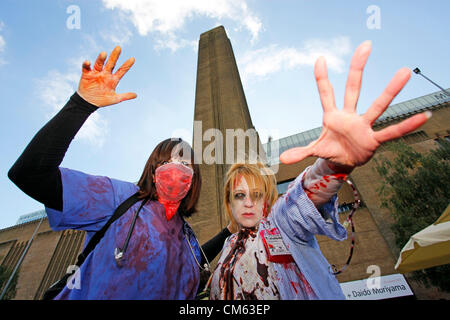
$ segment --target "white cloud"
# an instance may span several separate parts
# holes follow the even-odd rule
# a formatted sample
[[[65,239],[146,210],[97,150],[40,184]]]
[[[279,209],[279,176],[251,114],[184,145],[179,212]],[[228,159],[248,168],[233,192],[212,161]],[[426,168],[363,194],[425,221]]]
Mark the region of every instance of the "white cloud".
[[[344,66],[345,64],[344,57],[351,52],[351,43],[349,37],[337,37],[330,40],[320,40],[316,39],[307,41],[302,48],[281,48],[277,45],[273,45],[260,49],[247,52],[242,57],[237,59],[244,83],[251,79],[263,79],[276,72],[293,69],[302,66],[313,66],[316,60],[320,56],[324,56],[326,60],[328,69],[340,73],[344,72]]]
[[[6,43],[2,35],[0,35],[0,53],[1,54],[5,51]],[[6,64],[6,62],[2,56],[0,54],[0,62],[0,66]],[[1,32],[4,26],[4,24],[1,20],[0,23],[0,30]]]
[[[164,49],[169,49],[173,52],[174,52],[179,49],[186,47],[191,47],[194,51],[197,50],[198,45],[198,41],[193,40],[191,41],[183,39],[180,39],[173,34],[169,34],[163,39],[156,39],[155,49],[157,50]]]
[[[123,45],[129,42],[133,35],[133,34],[129,27],[127,24],[128,17],[122,12],[117,13],[119,14],[115,14],[114,19],[111,25],[107,29],[105,28],[99,33],[103,40],[109,41],[116,45]]]
[[[64,105],[72,94],[76,91],[81,72],[73,72],[61,73],[55,70],[50,70],[44,78],[36,80],[36,87],[39,96],[42,101],[48,108],[46,116],[49,119],[55,115]],[[103,146],[108,129],[108,124],[106,120],[101,117],[100,113],[96,112],[91,114],[78,133],[75,139],[79,139],[84,140],[96,147],[100,147]]]
[[[144,36],[150,33],[155,34],[157,38],[157,48],[169,48],[173,50],[192,45],[192,41],[180,38],[177,33],[181,31],[187,22],[198,16],[221,20],[226,19],[232,20],[245,28],[250,32],[252,44],[256,41],[262,28],[262,24],[259,18],[249,10],[247,4],[242,0],[217,0],[213,1],[207,0],[129,0],[125,1],[117,0],[102,0],[105,7],[109,9],[118,9],[128,14],[130,19],[137,29],[140,35]]]
[[[121,28],[119,27],[115,27],[115,31],[113,32],[105,32],[101,33],[102,39],[110,41],[116,45],[121,45],[125,44],[130,40],[132,36],[132,32],[128,29]]]

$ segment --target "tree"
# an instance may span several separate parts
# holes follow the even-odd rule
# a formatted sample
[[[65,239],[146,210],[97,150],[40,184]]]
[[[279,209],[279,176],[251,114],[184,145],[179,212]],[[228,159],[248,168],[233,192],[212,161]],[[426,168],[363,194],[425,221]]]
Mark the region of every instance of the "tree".
[[[18,276],[18,272],[16,272],[7,290],[5,295],[3,296],[3,300],[10,300],[14,298],[16,294],[16,287]],[[3,266],[0,266],[0,293],[2,293],[4,289],[4,287],[7,283],[11,275],[12,271],[7,269]]]
[[[376,170],[381,177],[381,187],[377,190],[382,202],[382,207],[388,208],[391,212],[395,221],[391,228],[395,235],[396,244],[401,250],[412,235],[425,228],[437,220],[449,204],[450,198],[450,189],[448,185],[450,178],[450,142],[441,138],[438,142],[439,147],[425,154],[418,153],[411,147],[401,142],[392,143],[387,146],[388,150],[393,152],[395,160],[389,161],[382,155],[374,159],[376,164]],[[412,279],[417,280],[427,286],[433,285],[446,292],[450,292],[450,264],[412,272]]]

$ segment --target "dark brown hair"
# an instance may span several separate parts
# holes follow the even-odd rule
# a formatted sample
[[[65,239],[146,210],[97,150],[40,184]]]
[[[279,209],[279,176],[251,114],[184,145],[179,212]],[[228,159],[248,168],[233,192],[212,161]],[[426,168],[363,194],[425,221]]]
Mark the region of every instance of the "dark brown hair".
[[[182,200],[178,210],[184,217],[188,217],[197,211],[196,206],[200,194],[201,184],[201,178],[199,165],[194,162],[194,152],[188,143],[179,138],[169,138],[159,143],[155,148],[147,161],[142,174],[137,184],[140,189],[139,192],[139,198],[145,198],[147,197],[151,200],[157,200],[157,194],[155,185],[153,179],[156,168],[165,161],[170,160],[172,156],[177,155],[186,159],[188,159],[189,155],[183,155],[183,150],[189,152],[190,152],[190,161],[192,165],[194,173],[190,189],[186,196]]]

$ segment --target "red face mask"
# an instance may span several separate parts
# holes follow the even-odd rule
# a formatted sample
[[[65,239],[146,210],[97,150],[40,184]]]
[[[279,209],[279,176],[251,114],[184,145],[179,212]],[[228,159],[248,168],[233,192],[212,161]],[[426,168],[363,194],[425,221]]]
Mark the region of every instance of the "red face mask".
[[[181,201],[188,193],[191,185],[193,174],[193,170],[190,168],[180,163],[172,162],[173,163],[168,163],[159,167],[155,170],[155,184],[159,202],[163,204],[166,210],[166,217],[168,221],[173,217],[177,210]]]

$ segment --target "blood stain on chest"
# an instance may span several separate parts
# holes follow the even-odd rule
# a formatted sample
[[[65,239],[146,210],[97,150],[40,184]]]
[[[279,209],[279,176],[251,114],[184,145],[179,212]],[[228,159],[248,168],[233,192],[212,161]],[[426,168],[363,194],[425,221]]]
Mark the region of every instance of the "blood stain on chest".
[[[269,286],[268,277],[268,266],[263,263],[260,263],[256,252],[254,254],[256,259],[257,267],[257,271],[263,282],[265,286]]]

